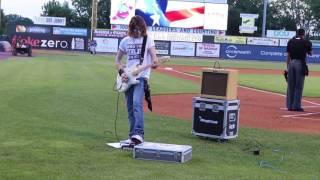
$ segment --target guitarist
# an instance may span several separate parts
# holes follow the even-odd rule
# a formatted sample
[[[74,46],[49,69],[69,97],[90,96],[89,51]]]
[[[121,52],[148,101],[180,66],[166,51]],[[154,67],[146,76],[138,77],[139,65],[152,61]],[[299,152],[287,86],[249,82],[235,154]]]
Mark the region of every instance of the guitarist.
[[[154,41],[151,37],[147,35],[147,28],[146,24],[144,20],[141,16],[134,16],[130,21],[128,31],[128,36],[121,40],[115,61],[118,72],[121,77],[123,82],[128,82],[128,77],[123,67],[131,68],[139,64],[141,65],[152,64],[152,68],[156,68],[158,65],[158,60],[156,54],[155,45]],[[129,139],[119,142],[125,144],[131,144],[136,145],[144,142],[144,119],[143,102],[145,86],[149,79],[151,70],[150,67],[139,74],[139,83],[132,86],[125,92],[125,97],[128,114],[129,128]],[[121,61],[125,54],[127,55],[127,61],[125,67]],[[144,49],[144,54],[142,57],[141,52]],[[145,48],[143,48],[144,44]]]

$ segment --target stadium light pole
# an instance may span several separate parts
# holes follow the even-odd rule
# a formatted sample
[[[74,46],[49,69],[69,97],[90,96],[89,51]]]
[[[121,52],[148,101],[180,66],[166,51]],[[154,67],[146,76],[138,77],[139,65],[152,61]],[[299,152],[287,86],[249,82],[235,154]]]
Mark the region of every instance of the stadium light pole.
[[[263,17],[262,32],[262,37],[265,37],[266,35],[266,20],[267,10],[268,0],[262,0],[264,1],[263,5],[264,4],[263,13]]]

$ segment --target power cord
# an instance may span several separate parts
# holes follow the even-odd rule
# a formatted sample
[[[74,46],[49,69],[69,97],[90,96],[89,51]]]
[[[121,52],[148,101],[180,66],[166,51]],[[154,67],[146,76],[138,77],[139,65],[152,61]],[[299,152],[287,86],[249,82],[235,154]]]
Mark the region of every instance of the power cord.
[[[117,129],[117,125],[119,110],[119,102],[120,92],[116,90],[118,89],[114,88],[116,87],[116,81],[113,87],[113,91],[116,91],[117,93],[117,98],[116,107],[115,116],[114,125],[114,129],[115,137],[118,143],[120,141],[118,136]]]

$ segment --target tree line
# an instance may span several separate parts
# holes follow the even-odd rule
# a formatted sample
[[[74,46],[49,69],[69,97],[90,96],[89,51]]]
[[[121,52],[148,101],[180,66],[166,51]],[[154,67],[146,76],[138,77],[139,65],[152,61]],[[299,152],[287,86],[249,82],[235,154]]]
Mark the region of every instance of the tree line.
[[[266,25],[267,29],[278,30],[289,30],[294,31],[298,28],[305,28],[307,33],[309,34],[311,38],[319,38],[320,28],[320,24],[319,20],[320,16],[320,0],[269,0],[267,14],[267,23]],[[227,35],[261,36],[263,12],[263,4],[264,0],[228,0],[229,8]],[[71,4],[65,1],[62,3],[56,0],[51,0],[48,2],[43,4],[41,15],[45,16],[66,17],[67,21],[67,26],[72,27],[79,27],[90,28],[91,22],[91,7],[92,0],[71,0]],[[256,25],[259,29],[253,34],[239,34],[239,27],[241,23],[240,13],[259,14],[259,18],[256,21]],[[98,0],[98,28],[110,28],[110,19],[109,19],[111,7],[111,0]],[[1,10],[2,15],[1,32],[3,32],[7,24],[12,23],[32,24],[32,20],[16,15],[4,15]]]

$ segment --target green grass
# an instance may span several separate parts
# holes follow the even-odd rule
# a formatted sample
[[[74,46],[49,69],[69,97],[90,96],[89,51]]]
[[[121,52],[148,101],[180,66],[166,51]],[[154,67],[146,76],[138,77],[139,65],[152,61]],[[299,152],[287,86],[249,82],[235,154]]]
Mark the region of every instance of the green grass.
[[[253,74],[241,74],[239,78],[239,84],[243,86],[259,89],[286,94],[287,86],[287,85],[283,76],[281,75],[273,75]],[[308,97],[320,97],[320,81],[319,77],[311,76],[310,77],[306,77],[305,82],[303,94],[303,96]]]
[[[176,164],[137,160],[133,159],[130,152],[112,149],[106,146],[105,142],[115,142],[114,131],[114,118],[116,103],[116,93],[112,91],[115,73],[112,57],[83,55],[51,56],[43,55],[32,59],[26,58],[12,59],[0,62],[0,179],[22,179],[26,180],[45,179],[120,179],[232,179],[264,179],[317,180],[320,176],[319,136],[288,133],[279,133],[247,128],[240,128],[239,138],[225,143],[221,143],[200,139],[191,135],[191,122],[162,117],[147,113],[145,122],[146,134],[146,140],[165,143],[188,144],[193,146],[193,157],[191,161],[185,164]],[[191,82],[169,77],[165,75],[152,73],[152,91],[156,94],[197,92],[200,87]],[[121,96],[118,126],[118,133],[121,138],[126,138],[127,130],[126,114],[122,96]],[[255,156],[249,151],[261,143],[262,156]],[[259,162],[267,162],[265,167],[259,167]]]

